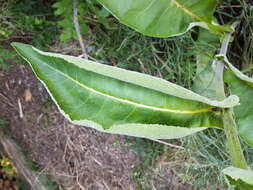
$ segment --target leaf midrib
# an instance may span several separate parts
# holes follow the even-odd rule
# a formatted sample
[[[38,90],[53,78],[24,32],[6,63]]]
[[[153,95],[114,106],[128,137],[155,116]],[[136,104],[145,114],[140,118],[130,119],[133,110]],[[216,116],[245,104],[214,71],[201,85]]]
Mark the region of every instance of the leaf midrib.
[[[176,0],[171,0],[171,3],[175,4],[177,7],[187,14],[194,19],[198,20],[202,22],[206,22],[204,20],[192,12],[188,9],[182,4]]]
[[[155,111],[168,112],[172,113],[185,114],[195,114],[207,112],[211,112],[212,110],[212,108],[208,108],[195,110],[176,110],[165,108],[160,108],[152,106],[150,106],[142,104],[132,101],[116,97],[105,93],[92,88],[87,86],[64,73],[64,72],[61,71],[56,69],[48,64],[44,62],[41,63],[43,63],[48,67],[58,73],[70,80],[77,84],[81,87],[91,92],[105,97],[122,103],[133,105],[133,106],[142,108],[149,109]]]

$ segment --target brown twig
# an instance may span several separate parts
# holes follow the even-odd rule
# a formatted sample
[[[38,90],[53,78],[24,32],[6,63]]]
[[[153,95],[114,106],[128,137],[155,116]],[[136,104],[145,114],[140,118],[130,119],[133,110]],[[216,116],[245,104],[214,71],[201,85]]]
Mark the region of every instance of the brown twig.
[[[78,39],[81,49],[83,57],[86,59],[88,59],[88,57],[86,49],[81,35],[79,22],[78,21],[78,0],[73,0],[73,21],[75,29]]]
[[[22,105],[20,100],[18,97],[18,103],[19,111],[19,115],[20,119],[22,119],[24,115],[23,112]]]
[[[185,148],[184,147],[169,143],[166,142],[161,140],[156,139],[152,139],[148,138],[150,140],[158,143],[163,144],[167,146],[168,146],[179,149],[184,150]]]

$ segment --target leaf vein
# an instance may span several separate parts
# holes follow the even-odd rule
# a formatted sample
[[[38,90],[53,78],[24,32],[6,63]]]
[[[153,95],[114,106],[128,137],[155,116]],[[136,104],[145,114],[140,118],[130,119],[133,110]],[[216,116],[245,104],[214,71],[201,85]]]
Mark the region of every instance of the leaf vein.
[[[212,108],[208,108],[192,110],[177,110],[173,109],[156,107],[138,103],[136,102],[120,98],[113,96],[97,90],[87,86],[83,84],[69,76],[65,73],[56,69],[53,67],[45,63],[44,64],[56,72],[77,84],[81,87],[91,92],[108,98],[119,102],[129,104],[138,107],[155,111],[168,112],[172,113],[185,114],[196,114],[206,112],[211,112],[212,110]]]

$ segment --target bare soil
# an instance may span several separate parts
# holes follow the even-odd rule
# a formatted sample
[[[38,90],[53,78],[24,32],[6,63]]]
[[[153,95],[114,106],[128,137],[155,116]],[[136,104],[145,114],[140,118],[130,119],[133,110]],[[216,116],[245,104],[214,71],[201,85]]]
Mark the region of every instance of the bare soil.
[[[124,141],[124,137],[102,133],[89,128],[79,126],[75,126],[62,117],[51,101],[48,94],[32,73],[28,66],[8,61],[12,65],[11,69],[0,71],[0,116],[6,118],[9,122],[8,134],[18,142],[26,152],[29,159],[39,165],[41,169],[40,174],[45,173],[50,174],[63,189],[74,190],[84,189],[91,190],[128,190],[135,189],[135,184],[132,178],[132,170],[141,160],[132,152],[122,148],[114,143],[118,141]]]

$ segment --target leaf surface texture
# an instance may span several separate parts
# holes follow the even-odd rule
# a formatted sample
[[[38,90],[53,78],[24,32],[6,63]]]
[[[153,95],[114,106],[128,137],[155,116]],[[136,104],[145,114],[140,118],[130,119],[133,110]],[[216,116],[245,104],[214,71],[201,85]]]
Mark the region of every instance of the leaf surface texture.
[[[235,118],[238,125],[239,134],[245,142],[251,146],[253,146],[253,112],[252,114],[253,107],[253,103],[251,98],[253,97],[253,79],[245,75],[236,68],[230,63],[226,57],[225,56],[225,61],[228,65],[229,69],[226,70],[224,79],[226,83],[228,83],[231,93],[237,95],[240,99],[240,106],[237,106],[234,108]]]
[[[31,66],[36,75],[45,86],[60,110],[68,119],[77,124],[95,128],[102,131],[113,133],[152,138],[177,138],[185,136],[204,129],[207,127],[213,127],[222,128],[222,124],[221,115],[219,109],[231,107],[238,105],[238,96],[232,96],[222,101],[214,101],[174,84],[162,79],[139,73],[101,64],[75,57],[52,53],[43,52],[29,45],[18,43],[13,43],[13,45],[18,52]]]
[[[157,37],[166,37],[178,35],[184,33],[188,30],[194,26],[199,25],[206,27],[210,26],[217,27],[211,24],[213,18],[213,14],[216,7],[216,0],[151,0],[98,0],[101,4],[123,23],[146,35]]]
[[[242,169],[233,167],[228,167],[222,171],[226,176],[231,186],[235,187],[235,190],[253,190],[253,171],[249,170]]]

